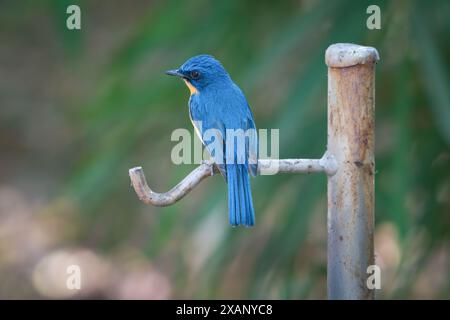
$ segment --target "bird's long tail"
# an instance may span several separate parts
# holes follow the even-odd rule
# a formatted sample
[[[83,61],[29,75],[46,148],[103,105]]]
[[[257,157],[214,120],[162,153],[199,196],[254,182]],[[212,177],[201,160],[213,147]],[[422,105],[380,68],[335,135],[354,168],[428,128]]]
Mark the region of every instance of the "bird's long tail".
[[[228,197],[229,215],[229,223],[233,226],[243,225],[246,226],[253,226],[255,222],[254,210],[253,206],[249,176],[246,166],[242,164],[231,164],[226,166],[227,168]]]

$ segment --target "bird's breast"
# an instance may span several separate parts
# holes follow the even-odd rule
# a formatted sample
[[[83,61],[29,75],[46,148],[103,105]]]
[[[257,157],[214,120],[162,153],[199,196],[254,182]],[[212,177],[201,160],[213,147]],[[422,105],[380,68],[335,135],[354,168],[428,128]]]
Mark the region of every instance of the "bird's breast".
[[[189,80],[183,79],[189,90],[191,95],[197,94],[198,93],[197,89],[188,81]]]
[[[197,96],[193,97],[191,93],[191,97],[189,103],[189,117],[197,135],[201,142],[204,144],[202,137],[201,129],[197,126],[200,124],[201,126],[202,121],[202,117],[201,115],[203,114],[199,107],[200,107],[198,101],[192,101],[199,96]]]

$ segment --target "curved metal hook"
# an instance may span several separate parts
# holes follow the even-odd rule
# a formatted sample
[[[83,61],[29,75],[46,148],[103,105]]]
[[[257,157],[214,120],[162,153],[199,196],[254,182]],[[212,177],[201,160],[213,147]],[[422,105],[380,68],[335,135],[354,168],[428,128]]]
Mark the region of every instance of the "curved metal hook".
[[[212,161],[205,161],[188,175],[169,191],[164,193],[158,193],[154,191],[148,186],[144,172],[142,167],[135,167],[129,170],[129,174],[133,188],[141,201],[147,204],[151,204],[157,206],[168,206],[173,204],[181,199],[199,184],[203,180],[208,177],[213,175],[217,170]],[[327,151],[321,159],[260,159],[258,162],[258,173],[261,175],[270,175],[280,173],[301,173],[324,172],[330,176],[335,174],[337,170],[337,164],[333,157]]]

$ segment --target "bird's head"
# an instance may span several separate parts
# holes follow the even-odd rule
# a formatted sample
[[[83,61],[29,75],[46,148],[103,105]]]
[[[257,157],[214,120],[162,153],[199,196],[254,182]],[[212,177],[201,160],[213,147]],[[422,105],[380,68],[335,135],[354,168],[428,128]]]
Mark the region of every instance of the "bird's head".
[[[198,55],[189,59],[178,69],[166,71],[166,74],[179,77],[183,79],[191,92],[193,94],[200,92],[211,86],[227,83],[230,81],[230,77],[220,62],[210,55]]]

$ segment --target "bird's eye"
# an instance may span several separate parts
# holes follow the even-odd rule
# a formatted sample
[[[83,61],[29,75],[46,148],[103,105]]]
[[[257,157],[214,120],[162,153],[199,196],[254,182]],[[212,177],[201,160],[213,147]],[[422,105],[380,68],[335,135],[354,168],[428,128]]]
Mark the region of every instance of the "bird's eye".
[[[201,74],[197,71],[191,71],[190,75],[192,79],[198,79],[200,75]]]

